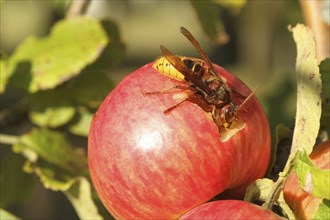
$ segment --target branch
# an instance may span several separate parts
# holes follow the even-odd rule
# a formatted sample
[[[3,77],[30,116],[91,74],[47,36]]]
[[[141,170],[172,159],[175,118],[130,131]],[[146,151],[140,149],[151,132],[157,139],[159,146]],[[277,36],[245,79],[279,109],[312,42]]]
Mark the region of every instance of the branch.
[[[18,136],[4,134],[0,134],[0,142],[1,144],[12,145],[18,142],[20,137]]]
[[[69,18],[77,17],[82,15],[85,14],[91,2],[91,0],[71,0],[71,2],[69,6],[67,11],[66,16],[67,20]]]
[[[324,59],[328,57],[330,57],[330,27],[322,17],[321,14],[322,7],[326,7],[325,5],[325,1],[307,0],[300,0],[300,5],[301,5],[304,17],[307,24],[312,30],[314,32],[315,36],[318,63],[319,63]]]

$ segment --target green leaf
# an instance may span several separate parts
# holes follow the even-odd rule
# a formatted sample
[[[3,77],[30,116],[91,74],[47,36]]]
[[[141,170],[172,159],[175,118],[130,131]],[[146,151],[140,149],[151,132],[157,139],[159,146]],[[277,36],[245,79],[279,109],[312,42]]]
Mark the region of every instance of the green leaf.
[[[297,46],[296,71],[298,84],[297,87],[297,106],[295,126],[291,151],[291,153],[296,152],[298,148],[305,149],[308,154],[310,154],[313,148],[320,127],[321,105],[322,101],[321,96],[322,91],[321,78],[316,58],[316,47],[313,34],[311,30],[303,25],[299,24],[291,29],[295,41]]]
[[[330,58],[326,58],[328,59],[323,60],[320,65],[320,70],[322,81],[322,106],[321,123],[321,127],[325,129],[330,133]]]
[[[50,90],[42,91],[34,93],[29,96],[29,103],[30,111],[29,115],[32,122],[42,127],[51,127],[55,128],[63,125],[70,121],[73,117],[75,113],[75,109],[70,102],[69,91],[57,89],[58,90]]]
[[[0,176],[1,194],[0,207],[5,208],[18,203],[25,201],[30,194],[33,188],[34,181],[33,176],[27,174],[23,172],[23,167],[25,159],[20,155],[9,153],[1,157],[0,166],[0,172],[1,170]],[[24,187],[22,187],[22,183],[24,183]]]
[[[33,129],[27,134],[23,135],[17,143],[13,147],[14,152],[21,153],[27,157],[29,161],[33,163],[40,159],[39,158],[52,165],[60,168],[70,173],[76,174],[80,172],[87,167],[87,162],[86,158],[81,155],[71,146],[62,133],[53,131],[46,129]]]
[[[13,55],[9,58],[9,75],[17,75],[11,80],[13,85],[20,86],[24,85],[26,89],[31,92],[35,92],[41,90],[51,89],[73,77],[80,73],[81,70],[96,59],[100,54],[108,42],[106,33],[99,22],[93,19],[84,17],[78,17],[76,18],[63,20],[57,23],[53,28],[50,35],[45,38],[30,37],[20,44]],[[19,64],[24,62],[31,66],[23,71],[19,71]]]
[[[67,197],[68,198],[75,209],[80,219],[105,219],[99,213],[98,208],[92,198],[92,194],[90,182],[84,177],[80,177],[78,181],[73,184],[70,189],[64,192]]]
[[[69,189],[77,180],[78,176],[86,174],[87,170],[87,159],[78,149],[76,150],[70,145],[62,133],[53,131],[46,129],[32,129],[30,132],[22,136],[18,142],[13,147],[13,152],[20,153],[25,156],[27,160],[24,165],[24,171],[30,173],[36,173],[45,187],[55,191],[59,190],[64,191]]]
[[[87,137],[89,132],[90,125],[94,115],[95,114],[89,111],[88,110],[88,109],[81,107],[79,107],[77,117],[70,123],[69,130],[71,133],[77,135]]]
[[[224,26],[219,17],[220,17],[218,11],[216,7],[216,5],[212,4],[212,1],[208,0],[203,1],[195,0],[190,0],[191,3],[198,17],[204,31],[212,40],[218,43],[223,44],[227,43],[229,39],[229,37],[225,31]]]
[[[313,215],[313,219],[330,219],[330,200],[324,199],[323,199],[319,205],[319,206],[314,216]]]
[[[70,91],[71,96],[74,101],[81,105],[87,106],[91,108],[97,108],[108,94],[114,87],[114,84],[105,73],[101,72],[86,72],[76,78],[71,86],[72,91]]]
[[[321,169],[314,167],[313,163],[305,151],[298,151],[295,161],[294,168],[298,176],[299,180],[299,184],[302,189],[306,192],[311,194],[316,197],[330,199],[330,170]]]
[[[87,158],[72,147],[61,133],[45,129],[33,129],[30,133],[23,135],[19,141],[13,147],[14,152],[23,154],[27,159],[24,166],[24,170],[29,173],[34,173],[38,175],[45,188],[55,191],[63,191],[74,207],[81,219],[110,219],[111,216],[106,212],[104,212],[104,208],[97,197],[94,196],[95,192],[86,176],[88,176]]]
[[[19,218],[14,215],[3,209],[0,209],[0,219],[3,220],[18,220],[21,218]]]
[[[39,160],[35,162],[27,161],[26,162],[23,168],[25,172],[30,173],[34,173],[39,177],[45,188],[50,189],[54,191],[65,191],[69,189],[77,180],[77,176],[74,174],[66,171],[59,167],[47,162],[43,160]]]

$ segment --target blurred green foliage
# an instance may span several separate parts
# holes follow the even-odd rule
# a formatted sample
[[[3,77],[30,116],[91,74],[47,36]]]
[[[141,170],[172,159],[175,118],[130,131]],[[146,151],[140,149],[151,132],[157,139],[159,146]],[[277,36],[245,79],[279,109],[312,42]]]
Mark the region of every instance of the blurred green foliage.
[[[61,19],[53,25],[48,35],[41,38],[30,36],[16,47],[11,55],[1,57],[1,85],[0,95],[9,96],[9,91],[22,90],[21,99],[27,100],[26,108],[27,114],[33,128],[18,136],[12,147],[13,152],[24,156],[25,160],[15,155],[20,161],[14,160],[10,153],[2,165],[1,186],[5,186],[6,192],[1,203],[1,208],[7,208],[27,197],[32,187],[31,176],[22,172],[22,175],[7,175],[9,171],[20,169],[28,173],[34,173],[39,177],[45,188],[55,191],[63,191],[75,209],[80,219],[92,219],[109,218],[101,204],[95,196],[89,177],[86,153],[86,139],[93,114],[102,101],[115,85],[107,75],[105,70],[119,65],[123,60],[125,52],[125,46],[122,41],[116,24],[109,20],[99,20],[82,16],[69,19]],[[69,141],[75,136],[80,137],[84,144],[80,146],[76,146]],[[29,183],[26,187],[20,187],[22,182]],[[103,217],[98,213],[100,208]],[[19,187],[22,190],[14,190]]]

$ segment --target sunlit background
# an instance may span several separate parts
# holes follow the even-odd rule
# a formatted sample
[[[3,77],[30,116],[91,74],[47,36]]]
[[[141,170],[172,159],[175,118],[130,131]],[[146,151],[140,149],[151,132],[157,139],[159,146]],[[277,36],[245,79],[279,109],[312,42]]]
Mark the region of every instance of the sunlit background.
[[[140,1],[110,1],[94,0],[87,11],[88,15],[97,18],[108,18],[117,23],[123,39],[126,45],[126,57],[123,63],[118,67],[108,70],[108,74],[117,84],[126,75],[161,55],[159,46],[163,45],[176,54],[188,56],[198,56],[194,48],[179,31],[179,27],[183,26],[190,30],[199,41],[213,62],[218,64],[237,75],[252,89],[258,84],[261,84],[257,94],[267,112],[273,132],[277,124],[282,123],[293,126],[295,109],[295,62],[296,50],[292,35],[288,30],[288,26],[303,22],[301,11],[298,1],[291,0],[250,1],[239,11],[219,10],[220,17],[230,38],[228,43],[224,45],[218,45],[209,39],[203,30],[189,1],[158,1],[152,0]],[[1,0],[1,42],[1,52],[10,55],[18,44],[31,35],[44,36],[48,34],[52,25],[64,16],[67,5],[67,1],[35,1]],[[10,207],[9,210],[25,219],[78,219],[71,205],[63,195],[43,188],[35,176],[36,186],[27,199]],[[20,133],[24,128],[25,124],[21,123],[7,128],[1,128],[2,132],[13,133]],[[17,94],[11,94],[2,100],[1,108],[8,106],[16,100]],[[1,190],[6,190],[5,186],[1,186]],[[21,187],[29,187],[22,183]]]

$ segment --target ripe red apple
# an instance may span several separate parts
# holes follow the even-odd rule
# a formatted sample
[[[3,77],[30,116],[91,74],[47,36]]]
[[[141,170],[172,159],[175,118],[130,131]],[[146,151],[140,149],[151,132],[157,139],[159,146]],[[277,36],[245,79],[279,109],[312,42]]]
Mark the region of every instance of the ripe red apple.
[[[275,219],[281,220],[281,217],[269,210],[261,207],[252,203],[247,202],[238,200],[222,200],[213,202],[206,203],[196,207],[178,219],[180,220],[197,219],[205,219],[209,219],[218,220],[222,219],[226,220],[243,219]]]
[[[284,187],[283,191],[285,200],[290,207],[293,211],[297,219],[313,219],[314,214],[317,210],[322,199],[313,196],[302,190],[299,186],[299,182],[297,174],[295,172],[291,172],[286,181]],[[322,169],[330,169],[330,141],[327,141],[318,145],[317,145],[313,151],[310,156],[315,166]]]
[[[171,90],[162,94],[145,95],[146,92],[163,91],[178,84],[183,83],[165,76],[152,68],[152,62],[128,75],[106,98],[95,115],[90,128],[88,150],[89,167],[93,183],[103,203],[113,216],[120,219],[174,219],[196,206],[209,200],[216,195],[228,189],[243,188],[256,179],[263,177],[268,165],[270,156],[270,133],[268,121],[261,106],[255,97],[251,98],[237,116],[244,126],[238,131],[231,135],[225,132],[219,132],[210,114],[205,112],[198,106],[190,102],[185,102],[166,115],[164,111],[185,98],[185,91]],[[251,91],[239,79],[219,66],[214,65],[229,86],[245,96],[249,95]],[[233,96],[235,101],[242,102],[242,97]]]

